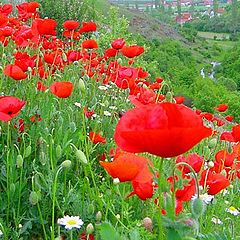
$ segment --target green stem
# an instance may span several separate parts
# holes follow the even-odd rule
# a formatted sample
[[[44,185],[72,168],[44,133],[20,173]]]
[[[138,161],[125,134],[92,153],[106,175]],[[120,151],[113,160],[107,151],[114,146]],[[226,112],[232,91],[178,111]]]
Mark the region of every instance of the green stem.
[[[58,176],[61,170],[62,170],[62,166],[60,166],[57,171],[55,176],[53,185],[52,190],[52,219],[51,234],[51,239],[54,240],[55,238],[54,234],[55,222],[55,208],[56,196],[57,182]]]
[[[159,229],[158,240],[164,240],[164,232],[163,227],[162,216],[161,212],[163,204],[162,188],[161,181],[162,183],[163,169],[163,164],[164,158],[161,158],[159,163],[158,172],[158,204],[158,208],[160,212],[159,211],[157,215],[158,217],[158,227]]]
[[[37,203],[37,207],[39,214],[42,227],[43,228],[44,238],[46,240],[48,239],[46,232],[46,231],[43,218],[41,210],[39,203],[39,200]],[[35,191],[34,176],[32,178],[32,187],[33,191]]]

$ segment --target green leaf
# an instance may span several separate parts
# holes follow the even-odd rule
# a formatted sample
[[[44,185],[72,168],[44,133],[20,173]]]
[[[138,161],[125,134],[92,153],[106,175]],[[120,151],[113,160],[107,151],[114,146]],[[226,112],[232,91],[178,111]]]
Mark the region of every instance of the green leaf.
[[[115,240],[121,240],[121,238],[119,234],[115,229],[110,223],[104,222],[106,223],[103,223],[99,226],[100,230],[101,239],[104,240],[110,240],[108,239]]]
[[[181,236],[179,234],[176,230],[172,228],[168,228],[167,231],[167,240],[182,240]]]
[[[130,237],[130,240],[141,240],[142,239],[138,230],[136,229],[134,230],[133,230],[129,233]]]

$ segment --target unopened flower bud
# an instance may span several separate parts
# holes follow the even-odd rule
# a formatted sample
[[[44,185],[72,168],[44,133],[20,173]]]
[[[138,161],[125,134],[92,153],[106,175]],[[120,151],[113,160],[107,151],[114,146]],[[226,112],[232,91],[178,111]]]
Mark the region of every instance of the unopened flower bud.
[[[17,157],[17,161],[16,162],[17,168],[21,168],[23,165],[23,159],[22,155],[19,154]]]
[[[120,58],[117,59],[118,64],[122,64],[122,59]]]
[[[168,102],[172,102],[173,100],[173,94],[171,92],[167,92],[165,96],[166,101]]]
[[[77,150],[75,153],[77,160],[78,160],[83,163],[86,164],[88,163],[87,159],[85,155],[81,150]]]
[[[30,144],[29,147],[28,145],[25,151],[25,158],[29,157],[31,153],[32,149]]]
[[[113,180],[113,184],[115,184],[116,185],[120,183],[120,182],[119,178],[114,178]]]
[[[151,232],[153,228],[153,223],[151,218],[147,217],[145,217],[142,221],[142,225],[143,225],[145,229]]]
[[[86,91],[86,89],[84,81],[81,79],[79,79],[78,86],[79,88],[83,95]]]
[[[87,235],[88,234],[92,234],[94,231],[94,227],[92,223],[89,223],[86,228]]]
[[[37,192],[33,191],[30,193],[29,200],[32,205],[35,205],[39,202],[40,198],[39,194]]]
[[[102,214],[101,211],[98,211],[96,215],[96,221],[99,222],[100,222],[102,218]]]
[[[212,138],[209,142],[208,144],[209,148],[215,148],[217,144],[217,139],[216,138]]]
[[[61,164],[63,168],[67,168],[66,169],[70,168],[72,163],[71,162],[70,160],[64,160],[66,161],[62,162],[62,164]]]
[[[192,207],[192,212],[193,216],[197,219],[204,213],[205,208],[204,204],[202,200],[198,198],[197,198],[192,201],[191,209]]]
[[[213,168],[214,166],[214,162],[213,161],[209,161],[207,165],[208,165],[208,168]]]

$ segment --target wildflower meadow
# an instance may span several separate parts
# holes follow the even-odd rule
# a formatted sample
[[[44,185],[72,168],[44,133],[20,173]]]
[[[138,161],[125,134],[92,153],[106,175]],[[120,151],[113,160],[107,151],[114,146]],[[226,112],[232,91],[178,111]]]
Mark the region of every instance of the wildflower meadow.
[[[146,51],[145,47],[133,41],[134,35],[130,40],[121,35],[114,37],[106,27],[99,26],[95,21],[80,21],[69,19],[63,23],[61,32],[57,32],[58,23],[53,19],[41,17],[39,2],[24,2],[14,7],[9,3],[0,5],[0,162],[0,239],[27,239],[136,240],[149,240],[240,239],[240,212],[239,189],[240,167],[240,125],[230,112],[231,106],[225,102],[220,102],[213,109],[214,113],[205,112],[192,106],[186,106],[184,96],[176,96],[170,82],[159,76],[153,77],[149,72],[142,58]]]

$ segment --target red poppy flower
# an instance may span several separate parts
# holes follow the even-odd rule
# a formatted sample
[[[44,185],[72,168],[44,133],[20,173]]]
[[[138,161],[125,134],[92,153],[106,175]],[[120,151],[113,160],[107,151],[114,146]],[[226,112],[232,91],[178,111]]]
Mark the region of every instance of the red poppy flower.
[[[240,141],[240,124],[237,125],[232,128],[232,134],[235,140],[235,142],[236,142]]]
[[[15,97],[9,96],[2,96],[4,97],[0,97],[0,120],[3,121],[10,121],[13,117],[17,116],[24,105],[25,105],[25,101],[23,100],[21,100]]]
[[[115,57],[117,54],[117,50],[113,48],[108,48],[110,49],[106,49],[105,52],[104,57],[107,59],[111,57]]]
[[[190,165],[194,170],[197,174],[200,171],[204,163],[204,158],[195,153],[192,153],[187,156],[178,156],[175,163],[184,162]],[[179,166],[179,169],[185,174],[190,173],[190,169],[186,166]]]
[[[44,84],[43,82],[39,81],[37,83],[37,90],[41,91],[45,91],[47,88]]]
[[[114,156],[114,160],[111,162],[100,162],[101,166],[105,168],[105,169],[113,178],[117,178],[122,182],[128,181],[132,181],[143,168],[147,166],[148,163],[150,163],[150,160],[144,157],[135,155],[135,154],[123,152],[121,152]]]
[[[156,96],[155,92],[151,89],[147,89],[142,87],[139,92],[136,96],[132,95],[129,96],[129,99],[131,102],[135,107],[140,107],[149,104],[154,104],[156,101]]]
[[[1,13],[7,16],[8,15],[12,12],[13,8],[12,4],[5,4],[1,6],[0,7],[0,13]]]
[[[153,194],[153,173],[150,171],[148,166],[146,164],[144,167],[136,176],[132,181],[133,192],[132,192],[127,196],[129,197],[135,194],[142,200],[145,200],[149,198],[152,198]]]
[[[125,151],[132,152],[148,152],[163,157],[174,157],[186,152],[198,143],[204,138],[208,137],[212,134],[212,130],[204,126],[201,118],[196,113],[186,106],[167,102],[165,103],[153,104],[133,109],[125,113],[121,118],[116,126],[114,138],[118,146]]]
[[[182,104],[184,102],[185,98],[182,96],[178,96],[174,97],[174,98],[177,104]]]
[[[91,118],[93,116],[94,112],[94,110],[88,111],[86,107],[84,107],[83,110],[84,114],[87,118]]]
[[[221,140],[225,140],[231,142],[239,142],[240,140],[240,124],[237,125],[233,127],[231,132],[223,132],[220,137]]]
[[[224,140],[230,142],[235,142],[235,140],[232,134],[232,132],[227,131],[222,133],[221,132],[220,140]]]
[[[219,106],[214,107],[214,109],[220,112],[224,112],[228,109],[228,105],[223,103],[224,104],[217,105]]]
[[[51,93],[52,93],[58,97],[61,98],[66,98],[70,96],[73,90],[73,86],[72,82],[55,82],[51,84],[50,89]]]
[[[175,192],[176,198],[180,201],[190,201],[192,197],[196,192],[196,184],[195,179],[191,178],[188,176],[184,175],[184,180],[188,180],[188,182],[183,185],[182,189],[174,189],[177,191]],[[171,189],[172,192],[174,190],[173,185],[174,187],[174,181],[173,176],[171,176],[166,180],[170,183]],[[180,181],[178,176],[175,176],[175,184],[179,181]]]
[[[121,50],[122,54],[127,57],[129,58],[133,58],[140,55],[144,52],[144,47],[142,47],[137,45],[134,45],[130,46],[124,46]]]
[[[35,19],[33,22],[33,29],[36,29],[39,35],[51,35],[55,36],[56,35],[56,31],[57,23],[55,20],[51,19],[42,19],[38,18],[40,19]]]
[[[116,39],[111,42],[112,49],[113,48],[117,50],[122,49],[125,44],[125,40],[121,38],[118,38]]]
[[[82,26],[79,30],[80,33],[89,32],[96,31],[97,27],[97,26],[95,22],[91,22],[92,21],[88,22],[84,22],[83,21]]]
[[[195,179],[191,179],[188,183],[184,185],[182,189],[177,189],[175,194],[177,199],[181,201],[190,201],[196,192],[196,186]]]
[[[80,240],[94,240],[95,239],[93,234],[88,234],[85,232],[84,232],[80,234],[79,239]]]
[[[202,173],[200,183],[203,186],[205,186],[206,184],[207,188],[208,194],[213,195],[217,194],[218,193],[222,190],[229,186],[230,185],[230,181],[224,176],[222,174],[218,173],[215,174],[210,171],[204,170]]]
[[[19,66],[13,64],[9,64],[7,65],[6,65],[3,71],[5,75],[6,75],[14,79],[15,80],[22,80],[26,78],[27,78],[27,74],[25,73],[24,72]]]
[[[84,40],[82,43],[82,47],[88,49],[94,49],[98,48],[98,45],[96,41],[92,39],[88,39],[90,40]]]
[[[79,22],[77,21],[72,20],[68,20],[63,23],[63,27],[68,30],[74,30],[78,28],[79,26]]]
[[[230,122],[232,122],[234,117],[229,115],[225,117],[226,120]]]
[[[106,139],[98,133],[92,132],[89,133],[89,138],[93,144],[95,144],[99,143],[104,144],[106,143]]]
[[[215,156],[216,163],[218,163],[220,168],[218,169],[215,168],[216,173],[217,172],[221,172],[224,167],[231,167],[233,163],[235,158],[235,154],[233,153],[229,153],[225,150],[221,150],[217,152]]]
[[[7,25],[8,21],[8,17],[5,15],[1,13],[0,14],[0,26],[1,28]]]

